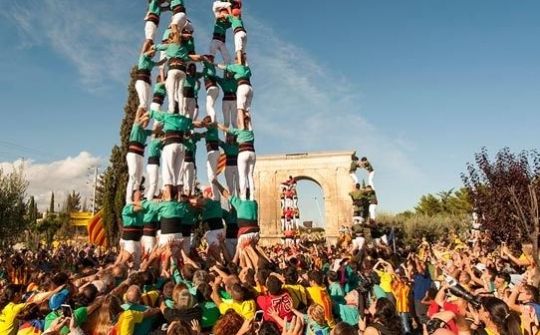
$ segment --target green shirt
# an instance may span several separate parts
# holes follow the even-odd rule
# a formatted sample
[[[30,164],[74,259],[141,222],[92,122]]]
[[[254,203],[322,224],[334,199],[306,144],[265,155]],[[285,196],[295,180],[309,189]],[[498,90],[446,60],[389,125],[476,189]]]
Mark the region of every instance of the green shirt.
[[[159,16],[161,13],[160,1],[158,0],[152,0],[149,2],[148,11],[148,12],[153,13]]]
[[[127,204],[123,207],[122,214],[122,218],[123,226],[126,227],[138,227],[143,226],[143,212],[141,211],[135,211],[134,209],[134,205],[132,204]]]
[[[170,4],[170,8],[173,8],[177,6],[184,6],[184,0],[171,0]]]
[[[237,88],[237,83],[235,79],[233,78],[228,79],[226,78],[217,77],[216,80],[219,85],[222,89],[225,95],[227,93],[232,93],[236,94]]]
[[[378,204],[378,203],[375,191],[373,190],[372,190],[366,194],[369,200],[370,204]]]
[[[179,44],[173,43],[170,43],[166,44],[158,44],[155,48],[155,50],[160,51],[165,51],[166,57],[169,58],[178,58],[184,61],[187,61],[191,59],[188,57],[189,51],[188,47],[185,43]]]
[[[248,79],[252,76],[251,71],[249,67],[241,64],[230,64],[226,66],[226,70],[234,74],[234,77],[237,81],[241,79]]]
[[[134,331],[133,335],[145,335],[151,333],[154,326],[155,321],[157,318],[157,316],[150,317],[144,318],[142,322],[135,325]],[[146,311],[149,307],[144,305],[136,304],[123,304],[122,307],[125,310],[130,310],[140,312]]]
[[[195,89],[195,88],[197,84],[197,80],[203,76],[202,73],[195,73],[195,75],[193,76],[188,75],[183,82],[183,87],[186,88],[191,88]]]
[[[202,136],[200,133],[194,133],[188,138],[183,141],[186,151],[189,151],[194,153],[194,155],[196,154],[196,150],[197,148],[196,143],[201,140]]]
[[[213,33],[216,34],[222,35],[226,35],[226,30],[230,28],[231,27],[231,23],[227,20],[216,20],[215,22],[214,29]]]
[[[374,171],[373,167],[369,161],[364,161],[363,163],[362,161],[363,168],[367,170],[368,172],[372,172]]]
[[[165,29],[162,37],[162,41],[164,41],[168,40],[169,36],[170,36],[171,30],[172,29],[169,28]]]
[[[207,62],[203,62],[203,69],[202,73],[204,77],[205,78],[215,80],[216,78],[216,68],[214,64],[212,63]]]
[[[199,219],[199,215],[198,211],[187,202],[180,202],[181,206],[184,208],[185,214],[184,218],[183,223],[187,225],[194,225],[198,223]]]
[[[160,157],[163,146],[163,140],[154,138],[150,140],[148,147],[148,156],[151,157]]]
[[[141,205],[143,209],[143,223],[148,223],[155,222],[159,221],[158,211],[159,207],[159,203],[158,203],[154,201],[146,199],[142,201]]]
[[[129,140],[131,142],[136,142],[142,144],[143,146],[146,142],[147,137],[151,135],[153,131],[144,129],[140,124],[136,123],[134,123],[131,130]]]
[[[353,205],[355,210],[359,210],[360,209],[362,205],[362,201],[364,198],[364,192],[360,190],[355,190],[349,193],[350,196],[353,201]]]
[[[353,173],[357,170],[358,166],[358,162],[356,161],[352,161],[350,165],[349,173]]]
[[[186,132],[193,129],[192,120],[180,114],[176,114],[165,112],[158,111],[154,110],[150,110],[150,117],[164,124],[163,128],[165,132],[172,131],[181,131]]]
[[[139,58],[138,65],[138,69],[141,70],[146,70],[151,71],[156,64],[156,62],[154,62],[150,56],[143,54],[141,54]]]
[[[211,219],[218,218],[222,218],[223,216],[223,212],[220,201],[211,200],[207,200],[203,206],[202,219],[204,221]]]
[[[187,50],[188,55],[192,55],[197,53],[195,51],[195,46],[194,39],[195,38],[191,37],[190,38],[184,41],[183,42]]]
[[[202,311],[202,315],[201,326],[203,329],[208,328],[210,328],[214,326],[221,315],[219,309],[216,304],[212,301],[206,301],[201,304]]]
[[[241,18],[231,15],[230,14],[227,18],[233,30],[237,29],[238,28],[244,28],[243,22]]]
[[[243,130],[235,128],[228,128],[228,133],[236,136],[237,138],[237,142],[240,144],[248,142],[254,142],[254,132],[251,130]]]
[[[235,208],[237,214],[237,218],[247,220],[253,220],[257,221],[258,217],[258,205],[256,201],[252,200],[243,200],[236,196],[231,196],[229,200],[230,204]]]
[[[358,307],[353,305],[345,305],[343,304],[338,306],[339,308],[339,314],[342,321],[352,326],[354,326],[358,325],[359,319],[359,314]]]
[[[172,218],[183,218],[186,214],[185,210],[185,206],[182,206],[179,202],[175,201],[164,201],[159,203],[158,202],[157,211],[158,215],[160,219],[163,218],[169,219]]]
[[[154,96],[156,94],[164,96],[166,95],[166,88],[165,83],[161,82],[162,83],[157,83],[154,85],[153,92]]]
[[[228,143],[223,141],[219,141],[219,144],[220,146],[223,150],[226,156],[237,156],[239,152],[239,147],[237,143],[236,142],[231,144]]]
[[[217,127],[210,127],[209,129],[208,127],[205,135],[205,139],[207,143],[211,141],[219,141],[219,131]]]
[[[316,322],[313,320],[306,314],[304,317],[305,329],[304,334],[309,335],[329,335],[330,333],[330,329],[327,324],[321,325],[320,325]]]
[[[73,310],[73,316],[75,319],[76,326],[80,326],[86,322],[88,317],[88,312],[87,307],[81,307]],[[45,318],[45,324],[44,329],[47,330],[51,327],[52,323],[57,319],[61,317],[61,313],[58,309],[57,311],[53,311],[48,314]],[[65,325],[60,331],[60,335],[65,335],[70,333],[69,327]]]

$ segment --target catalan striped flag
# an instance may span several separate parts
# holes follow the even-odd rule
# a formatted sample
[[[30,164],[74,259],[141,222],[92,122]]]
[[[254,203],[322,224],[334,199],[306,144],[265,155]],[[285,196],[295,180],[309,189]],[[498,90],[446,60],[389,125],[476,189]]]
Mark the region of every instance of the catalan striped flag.
[[[226,156],[223,152],[218,159],[217,171],[217,175],[221,174],[224,170],[226,165]]]
[[[88,237],[89,243],[100,246],[107,247],[107,240],[105,231],[103,225],[101,211],[96,214],[89,220],[87,225],[88,233]]]

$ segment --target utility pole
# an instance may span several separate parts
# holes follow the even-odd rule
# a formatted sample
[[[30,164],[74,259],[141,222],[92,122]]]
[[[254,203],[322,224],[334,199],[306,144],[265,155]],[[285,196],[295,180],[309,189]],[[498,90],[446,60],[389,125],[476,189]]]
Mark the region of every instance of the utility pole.
[[[321,225],[323,221],[323,219],[322,212],[319,204],[318,199],[317,197],[314,197],[314,199],[316,203],[320,219]]]
[[[98,172],[98,168],[96,165],[94,172],[94,179],[93,192],[92,211],[92,215],[95,215],[96,203],[97,184]]]

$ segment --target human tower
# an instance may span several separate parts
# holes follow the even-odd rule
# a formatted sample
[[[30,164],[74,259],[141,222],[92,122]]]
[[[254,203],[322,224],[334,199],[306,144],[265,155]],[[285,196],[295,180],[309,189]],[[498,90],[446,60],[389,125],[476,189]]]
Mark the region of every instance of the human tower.
[[[201,221],[206,228],[205,238],[209,247],[216,246],[226,237],[231,252],[235,254],[237,238],[242,244],[258,240],[257,205],[253,198],[255,189],[253,174],[255,164],[254,135],[251,119],[251,103],[253,95],[250,70],[246,56],[247,34],[242,17],[242,4],[239,0],[215,1],[209,10],[215,18],[214,30],[205,52],[196,52],[195,30],[188,16],[187,0],[150,0],[145,18],[144,40],[138,61],[135,86],[139,103],[129,140],[127,160],[129,178],[126,190],[121,245],[123,253],[119,261],[131,259],[138,263],[140,256],[152,252],[156,246],[178,243],[188,253],[191,247],[193,227]],[[195,196],[196,167],[205,166],[210,186],[203,197]],[[220,148],[226,156],[225,176],[227,186],[226,190],[217,180]],[[197,146],[202,139],[205,143],[207,155],[205,164],[195,162]],[[198,95],[203,80],[206,92],[204,116],[199,110]],[[227,44],[227,36],[231,31],[234,38],[234,63],[232,63]],[[149,137],[146,165],[147,183],[146,192],[142,194],[142,184],[145,167],[145,149]],[[222,97],[221,109],[223,122],[219,124],[216,115],[216,104],[221,93]],[[165,26],[161,40],[156,40],[159,26]],[[222,208],[221,195],[228,200],[229,205]],[[170,12],[170,21],[164,21],[166,12]],[[163,187],[158,189],[160,176]]]

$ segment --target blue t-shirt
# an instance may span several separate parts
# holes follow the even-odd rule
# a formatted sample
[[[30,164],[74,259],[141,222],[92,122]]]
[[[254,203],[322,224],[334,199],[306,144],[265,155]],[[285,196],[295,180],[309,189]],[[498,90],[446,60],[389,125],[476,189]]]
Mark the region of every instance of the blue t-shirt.
[[[412,289],[413,293],[413,297],[415,301],[419,301],[423,299],[425,296],[427,292],[431,287],[432,285],[432,281],[427,270],[424,274],[419,274],[419,273],[414,275],[413,278],[414,283]]]

